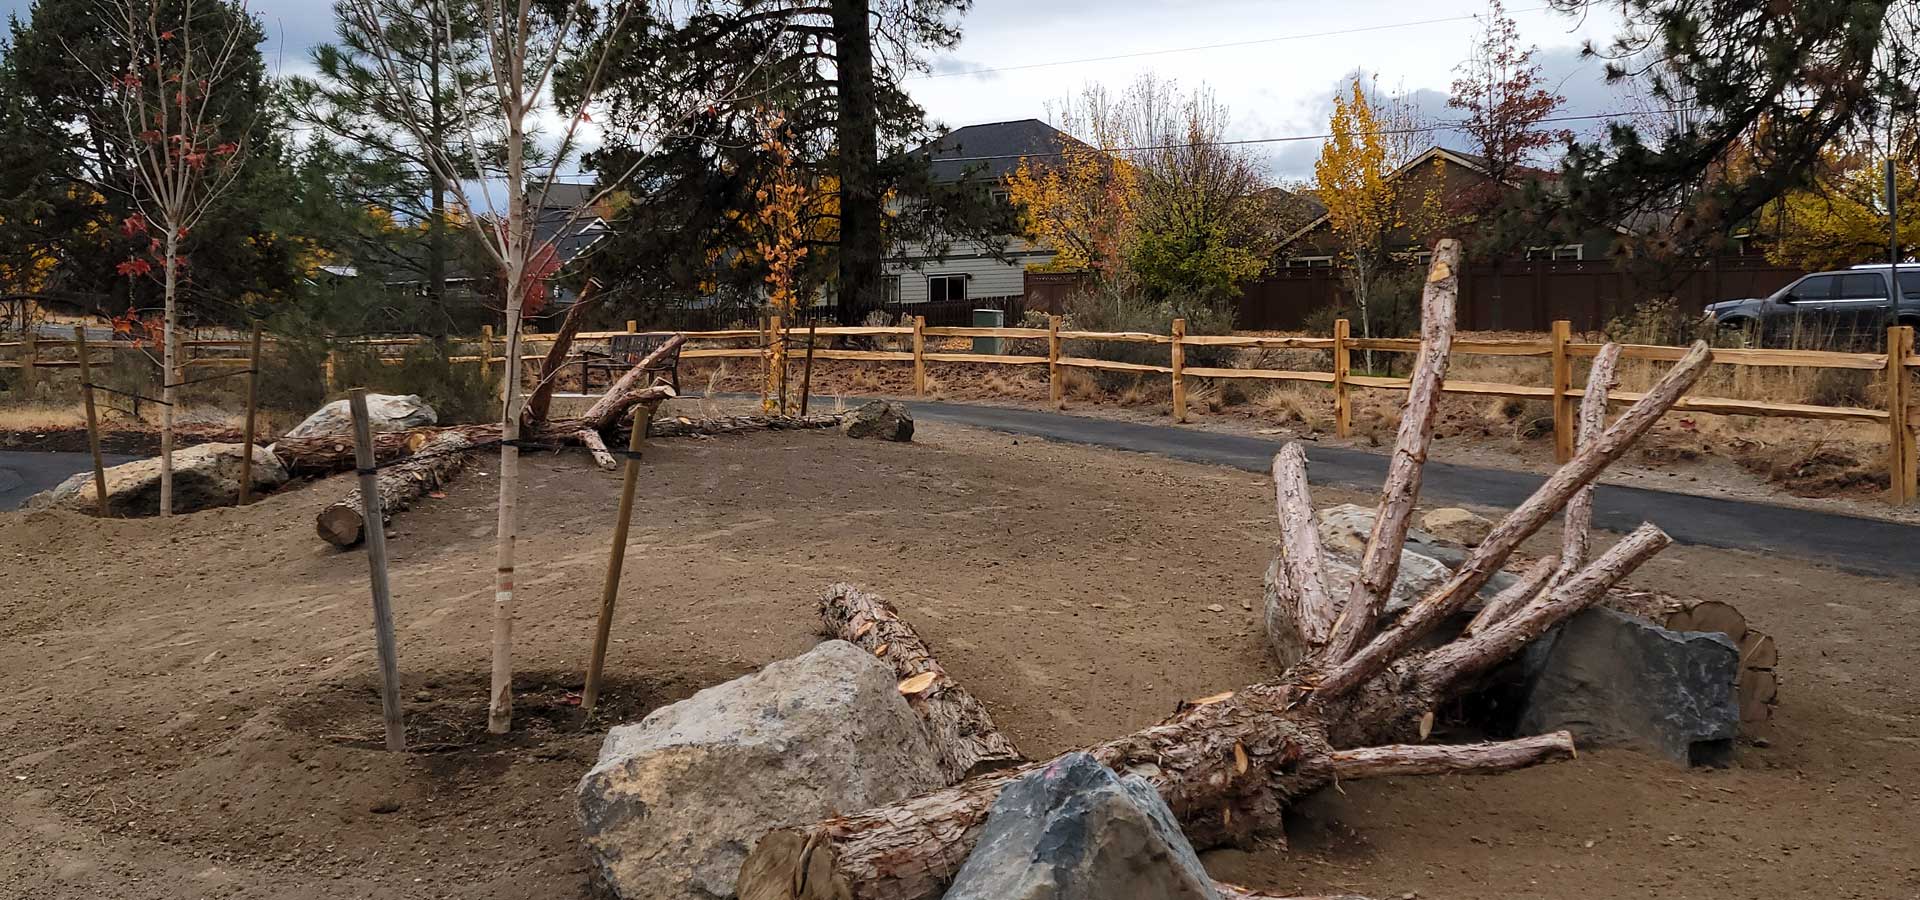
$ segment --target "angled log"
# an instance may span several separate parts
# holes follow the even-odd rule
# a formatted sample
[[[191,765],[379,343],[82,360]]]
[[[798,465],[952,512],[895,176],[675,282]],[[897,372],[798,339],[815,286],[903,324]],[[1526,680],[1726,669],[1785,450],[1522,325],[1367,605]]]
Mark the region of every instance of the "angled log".
[[[1281,537],[1280,553],[1266,572],[1264,613],[1269,645],[1283,668],[1322,652],[1333,633],[1339,612],[1325,582],[1325,562],[1308,485],[1306,453],[1298,443],[1289,443],[1275,456],[1272,468]]]
[[[541,365],[540,380],[530,395],[523,412],[523,421],[527,430],[532,430],[547,419],[552,396],[571,350],[572,344],[583,324],[585,312],[592,307],[594,298],[590,280],[578,300],[569,307]]]
[[[467,463],[473,443],[456,430],[441,434],[428,441],[420,451],[380,471],[376,481],[383,517],[390,522],[395,513],[405,509],[429,491],[437,490],[454,478]],[[341,499],[324,507],[316,517],[316,529],[320,537],[337,548],[354,547],[364,539],[366,526],[360,487],[356,487]]]
[[[1333,700],[1373,678],[1452,615],[1457,614],[1520,544],[1534,533],[1580,489],[1621,456],[1699,379],[1711,361],[1707,344],[1697,341],[1685,356],[1592,443],[1547,479],[1535,493],[1501,520],[1446,583],[1419,602],[1354,655],[1336,664],[1316,688],[1319,698]]]
[[[612,454],[600,434],[592,429],[582,429],[574,434],[579,443],[586,448],[598,467],[607,471],[612,471],[618,468],[618,462]]]
[[[1334,751],[1303,765],[1303,771],[1328,777],[1336,781],[1378,777],[1397,777],[1454,774],[1493,774],[1571,758],[1576,755],[1574,740],[1569,732],[1560,731],[1516,740],[1457,745],[1389,745]]]
[[[820,598],[820,612],[828,636],[856,644],[892,666],[911,707],[927,722],[949,784],[974,775],[1004,768],[1026,761],[1009,738],[998,729],[985,705],[954,681],[934,657],[929,646],[886,599],[845,582],[829,586]]]
[[[587,425],[604,434],[619,421],[630,404],[622,405],[625,398],[641,392],[645,388],[640,383],[649,369],[665,358],[687,340],[683,332],[671,336],[609,386],[607,392],[580,417]],[[666,396],[676,396],[669,389]]]
[[[1489,600],[1462,631],[1463,636],[1470,636],[1481,632],[1532,602],[1547,585],[1561,567],[1559,556],[1549,556],[1538,560],[1522,573],[1516,582]]]
[[[1322,664],[1333,664],[1352,656],[1375,634],[1380,617],[1398,575],[1400,559],[1420,489],[1454,332],[1460,250],[1459,242],[1448,238],[1437,243],[1422,295],[1422,341],[1399,424],[1398,434],[1373,525],[1358,571],[1339,614],[1339,625],[1328,643]]]
[[[1598,351],[1591,367],[1579,412],[1577,446],[1583,448],[1596,441],[1604,428],[1608,394],[1616,384],[1616,371],[1621,349],[1617,343],[1608,342]],[[1577,491],[1567,504],[1564,516],[1561,567],[1553,580],[1562,581],[1586,564],[1590,550],[1593,486],[1589,484]]]

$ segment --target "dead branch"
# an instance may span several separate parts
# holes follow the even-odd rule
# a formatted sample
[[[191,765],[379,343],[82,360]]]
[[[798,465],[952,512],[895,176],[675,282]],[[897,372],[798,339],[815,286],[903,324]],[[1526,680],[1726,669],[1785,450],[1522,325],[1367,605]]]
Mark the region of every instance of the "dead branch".
[[[1597,440],[1604,427],[1608,394],[1616,382],[1616,370],[1621,351],[1619,344],[1609,342],[1598,351],[1592,364],[1579,413],[1577,447],[1583,448]],[[1575,493],[1568,502],[1563,520],[1563,545],[1560,570],[1553,579],[1557,582],[1564,580],[1586,563],[1590,549],[1593,486],[1588,484]]]
[[[1399,424],[1398,435],[1369,539],[1334,633],[1327,645],[1323,664],[1333,664],[1352,656],[1373,636],[1396,579],[1410,521],[1417,503],[1454,331],[1460,249],[1459,242],[1448,238],[1437,243],[1422,296],[1422,343]]]
[[[1274,457],[1273,474],[1281,535],[1281,550],[1265,577],[1265,621],[1270,646],[1283,668],[1320,653],[1336,627],[1338,611],[1325,582],[1325,565],[1308,484],[1305,452],[1298,443],[1289,443]]]
[[[1541,591],[1560,566],[1560,559],[1556,556],[1548,556],[1537,561],[1520,575],[1516,582],[1490,599],[1462,631],[1463,636],[1471,636],[1504,619],[1513,612],[1529,604]]]
[[[1573,758],[1576,754],[1572,735],[1564,730],[1548,734],[1507,741],[1457,745],[1391,745],[1334,751],[1303,766],[1303,770],[1338,780],[1365,778],[1460,774],[1489,774],[1529,767],[1547,762]]]
[[[685,333],[676,333],[663,342],[638,363],[625,372],[608,389],[601,399],[594,403],[581,418],[597,431],[605,433],[608,428],[616,424],[624,410],[618,407],[623,398],[635,393],[635,387],[650,369],[685,342]]]

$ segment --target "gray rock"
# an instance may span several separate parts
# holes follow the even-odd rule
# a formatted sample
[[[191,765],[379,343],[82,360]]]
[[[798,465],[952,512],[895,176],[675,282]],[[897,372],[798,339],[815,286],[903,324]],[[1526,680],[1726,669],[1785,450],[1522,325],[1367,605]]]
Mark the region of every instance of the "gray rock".
[[[979,839],[943,900],[1218,900],[1219,895],[1165,802],[1148,782],[1137,776],[1120,777],[1086,753],[1073,753],[1006,786],[995,802]]]
[[[843,423],[843,430],[849,438],[874,438],[902,442],[911,441],[914,429],[914,423],[911,415],[905,406],[897,402],[876,400],[868,403],[846,414]]]
[[[368,412],[372,430],[379,432],[403,431],[437,424],[437,413],[418,395],[367,394]],[[325,435],[351,435],[353,430],[349,401],[342,398],[325,405],[283,435],[292,438]]]
[[[1738,648],[1722,633],[1676,632],[1608,608],[1593,608],[1580,613],[1530,647],[1521,661],[1526,682],[1518,727],[1529,734],[1566,729],[1584,745],[1626,745],[1656,752],[1684,765],[1729,765],[1740,720],[1736,683],[1740,668]]]
[[[243,445],[230,443],[206,443],[173,452],[174,479],[174,513],[184,513],[237,504]],[[118,517],[154,516],[159,513],[161,466],[159,456],[105,469],[109,514]],[[97,512],[95,487],[90,469],[26,500],[26,509],[61,509],[90,514]],[[290,477],[278,458],[266,448],[255,445],[250,475],[255,495],[267,493],[285,483]]]
[[[1494,524],[1486,518],[1465,509],[1454,507],[1446,507],[1428,511],[1422,516],[1420,523],[1423,530],[1437,539],[1465,546],[1474,546],[1486,539]]]
[[[1386,609],[1390,615],[1396,615],[1446,580],[1467,558],[1468,552],[1421,529],[1409,529],[1407,540],[1403,547],[1400,571]],[[1339,598],[1349,590],[1375,519],[1375,510],[1352,504],[1340,504],[1320,511],[1318,517],[1320,536],[1328,561],[1330,588]],[[1495,574],[1476,596],[1481,600],[1489,599],[1515,582],[1518,577],[1501,570]]]
[[[773,663],[756,673],[701,691],[688,699],[654,711],[638,723],[610,730],[597,763],[577,786],[577,810],[597,882],[622,900],[711,900],[730,897],[746,852],[770,829],[891,803],[945,785],[925,726],[899,694],[893,669],[849,643],[831,640],[796,658]]]

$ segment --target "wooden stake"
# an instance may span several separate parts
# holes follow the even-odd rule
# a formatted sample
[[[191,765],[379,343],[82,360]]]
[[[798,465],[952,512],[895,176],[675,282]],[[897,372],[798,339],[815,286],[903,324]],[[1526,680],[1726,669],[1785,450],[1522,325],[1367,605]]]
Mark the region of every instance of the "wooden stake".
[[[481,361],[483,381],[491,378],[494,336],[494,331],[492,325],[483,325],[482,329],[480,363]]]
[[[788,324],[783,316],[776,315],[771,318],[771,327],[777,378],[778,414],[783,415],[787,414],[788,342]]]
[[[1062,381],[1059,361],[1061,357],[1061,341],[1059,335],[1061,320],[1060,315],[1050,315],[1048,327],[1048,367],[1050,404],[1056,409],[1064,409],[1064,385]]]
[[[246,416],[243,428],[243,448],[238,505],[247,505],[251,498],[251,483],[252,453],[254,445],[258,377],[261,361],[262,328],[260,322],[255,322],[252,330],[248,372],[246,386]]]
[[[643,449],[649,417],[636,413],[630,435],[618,515],[604,581],[602,599],[591,656],[582,697],[582,710],[590,717],[596,707],[603,668],[625,555],[631,516],[639,475],[637,454]]]
[[[1571,339],[1570,320],[1555,320],[1552,324],[1552,398],[1556,463],[1565,464],[1574,457],[1576,419],[1571,395],[1571,361],[1567,350]]]
[[[1895,326],[1889,328],[1887,334],[1887,402],[1889,413],[1889,465],[1891,501],[1898,506],[1913,502],[1920,487],[1916,482],[1916,475],[1920,473],[1920,464],[1916,463],[1914,434],[1907,420],[1908,408],[1911,398],[1905,359],[1914,353],[1915,338],[1913,326]]]
[[[350,393],[350,407],[354,425],[356,464],[359,475],[364,521],[368,523],[365,535],[372,593],[376,642],[382,679],[381,689],[387,750],[398,753],[405,749],[405,735],[398,690],[397,653],[393,628],[382,510],[378,487],[374,444],[364,388],[355,388]]]
[[[338,350],[330,349],[327,354],[324,365],[323,375],[325,392],[331,394],[335,389],[338,364]]]
[[[803,369],[802,389],[799,414],[803,417],[807,415],[809,410],[811,372],[813,364],[818,321],[816,317],[809,322],[807,349]]]
[[[1172,391],[1173,417],[1176,423],[1185,423],[1187,419],[1186,388],[1184,380],[1184,343],[1186,324],[1185,318],[1175,318],[1171,325],[1172,338],[1170,356]]]
[[[1349,345],[1350,337],[1350,323],[1348,319],[1342,318],[1335,321],[1333,334],[1334,346],[1332,352],[1336,437],[1345,438],[1351,436],[1352,414],[1348,382],[1350,372],[1351,352]]]
[[[915,396],[924,397],[926,393],[926,372],[925,349],[925,317],[916,315],[913,320],[912,348],[913,358],[913,383]]]
[[[103,518],[109,515],[100,437],[93,387],[91,380],[89,354],[84,325],[76,325],[74,329],[77,360],[83,392],[84,404],[96,491],[98,515]]]

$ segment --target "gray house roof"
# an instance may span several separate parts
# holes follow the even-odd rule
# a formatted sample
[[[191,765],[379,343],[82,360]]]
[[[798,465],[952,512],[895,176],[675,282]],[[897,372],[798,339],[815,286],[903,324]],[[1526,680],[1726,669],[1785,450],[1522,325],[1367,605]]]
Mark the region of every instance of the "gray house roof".
[[[1000,180],[1017,168],[1021,157],[1030,156],[1040,163],[1054,159],[1069,145],[1085,146],[1082,142],[1036,118],[1012,121],[981,124],[960,128],[913,151],[932,160],[932,178],[937,183],[949,183],[964,180]]]

